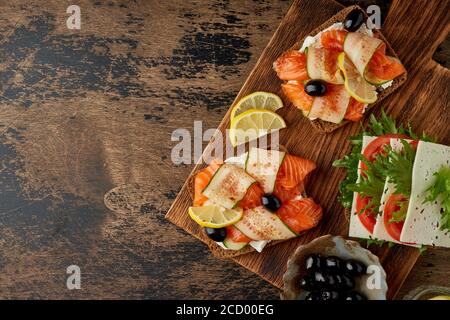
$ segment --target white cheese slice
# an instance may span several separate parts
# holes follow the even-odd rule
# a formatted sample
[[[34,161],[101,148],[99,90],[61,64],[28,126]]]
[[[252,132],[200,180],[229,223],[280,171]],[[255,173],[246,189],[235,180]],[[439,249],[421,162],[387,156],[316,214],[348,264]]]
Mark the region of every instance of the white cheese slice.
[[[439,170],[442,166],[450,166],[450,147],[438,144],[428,142],[420,141],[418,145],[412,177],[412,188],[410,202],[408,209],[407,215],[400,239],[403,242],[407,242],[420,244],[446,247],[450,247],[450,231],[439,229],[441,214],[440,212],[442,205],[441,201],[431,202],[424,202],[427,194],[427,190],[434,181],[433,174]]]
[[[357,193],[355,192],[354,194],[352,207],[351,210],[350,221],[349,236],[353,237],[362,238],[367,238],[365,239],[373,238],[373,236],[364,226],[361,222],[357,214],[356,205],[356,201]],[[362,153],[367,146],[378,137],[364,136],[362,144]],[[360,182],[361,160],[358,165],[358,176],[357,181]]]

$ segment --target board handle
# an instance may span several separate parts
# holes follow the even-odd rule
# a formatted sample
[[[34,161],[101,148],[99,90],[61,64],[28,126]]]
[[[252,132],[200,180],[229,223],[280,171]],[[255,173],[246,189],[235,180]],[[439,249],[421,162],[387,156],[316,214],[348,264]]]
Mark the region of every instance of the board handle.
[[[446,0],[418,0],[414,1],[404,0],[393,0],[386,19],[382,29],[383,34],[387,37],[393,48],[395,48],[401,59],[407,65],[422,65],[430,62],[434,53],[439,45],[444,41],[450,29],[450,1]]]

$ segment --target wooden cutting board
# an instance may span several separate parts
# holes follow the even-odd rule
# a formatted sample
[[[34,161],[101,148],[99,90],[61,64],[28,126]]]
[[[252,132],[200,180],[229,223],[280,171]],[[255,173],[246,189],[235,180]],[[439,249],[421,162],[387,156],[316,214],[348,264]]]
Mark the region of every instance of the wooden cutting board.
[[[343,209],[337,200],[338,185],[344,176],[344,171],[332,167],[332,162],[346,154],[349,150],[348,137],[357,134],[360,130],[360,124],[348,125],[329,134],[317,134],[310,124],[284,97],[280,89],[280,82],[272,70],[272,64],[279,55],[343,8],[340,4],[329,0],[295,0],[240,91],[235,101],[255,91],[269,91],[281,96],[286,106],[278,112],[286,119],[287,127],[280,135],[280,143],[288,148],[289,152],[315,161],[319,167],[311,178],[307,189],[308,193],[324,207],[324,217],[319,226],[301,237],[267,248],[260,254],[254,253],[238,256],[234,260],[279,288],[283,286],[282,280],[288,258],[298,245],[306,243],[323,234],[348,235],[348,223],[344,215]],[[408,70],[408,80],[400,89],[383,101],[382,105],[387,112],[399,121],[410,121],[417,132],[423,131],[434,136],[443,144],[450,144],[450,94],[448,87],[450,72],[432,60],[432,56],[438,45],[445,39],[450,27],[449,16],[450,2],[446,0],[438,1],[398,1],[394,1],[383,26],[382,31]],[[388,297],[393,299],[419,256],[419,251],[414,248],[395,246],[391,248],[385,246],[381,248],[370,248],[380,259],[387,273],[387,281],[389,286]],[[186,183],[167,214],[168,219],[197,237],[198,229],[186,214],[191,202]],[[222,133],[229,125],[229,111],[219,126]],[[379,114],[380,108],[376,107],[374,113]],[[193,172],[200,168],[197,164]]]

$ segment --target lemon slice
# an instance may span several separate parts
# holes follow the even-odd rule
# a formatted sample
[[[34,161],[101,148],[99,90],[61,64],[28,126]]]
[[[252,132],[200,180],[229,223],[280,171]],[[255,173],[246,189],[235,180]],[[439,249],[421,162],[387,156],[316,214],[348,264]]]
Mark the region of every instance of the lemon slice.
[[[229,134],[232,145],[235,146],[255,139],[286,127],[286,125],[282,117],[276,113],[268,110],[254,109],[250,109],[234,117],[231,121]]]
[[[437,296],[429,299],[430,300],[450,300],[450,296],[439,295],[441,296]]]
[[[237,104],[233,108],[231,112],[231,119],[244,112],[250,109],[261,109],[273,111],[273,112],[283,107],[283,103],[281,99],[276,95],[272,93],[259,91],[246,96],[239,100]]]
[[[353,98],[359,102],[366,104],[374,103],[377,99],[377,93],[374,86],[369,84],[364,78],[358,71],[349,58],[348,59],[343,51],[338,57],[338,64],[339,68],[343,73],[345,78],[344,83],[346,89]]]
[[[216,228],[220,228],[228,226],[234,224],[239,221],[242,217],[243,211],[241,208],[233,209],[226,209],[222,207],[214,205],[205,205],[207,206],[195,207],[189,207],[189,213],[190,217],[202,227]]]

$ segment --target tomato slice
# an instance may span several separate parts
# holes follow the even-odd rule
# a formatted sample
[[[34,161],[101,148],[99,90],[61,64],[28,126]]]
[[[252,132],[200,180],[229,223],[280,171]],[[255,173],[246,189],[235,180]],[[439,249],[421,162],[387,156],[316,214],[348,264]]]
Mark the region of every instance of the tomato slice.
[[[363,156],[370,162],[373,162],[378,154],[383,154],[383,150],[384,146],[390,144],[390,139],[393,138],[409,139],[411,138],[406,135],[402,134],[389,134],[381,136],[380,136],[375,139],[370,143],[367,145],[363,152]],[[367,167],[365,163],[361,163],[361,169],[362,171],[367,169]]]
[[[400,207],[398,203],[400,201],[405,201],[408,199],[404,195],[398,194],[392,194],[388,199],[385,206],[384,211],[384,222],[385,228],[387,232],[391,237],[397,241],[400,241],[400,236],[404,225],[404,221],[398,222],[391,222],[392,216],[393,218],[393,213],[399,211]]]
[[[369,208],[364,210],[364,212],[360,213],[368,204],[371,198],[369,197],[363,197],[359,194],[357,194],[356,201],[356,211],[361,223],[366,229],[368,231],[372,234],[373,234],[375,225],[376,223],[376,214],[373,210]]]
[[[227,234],[227,238],[231,239],[234,242],[244,242],[249,243],[247,242],[253,241],[242,233],[242,232],[232,225],[226,227]]]

